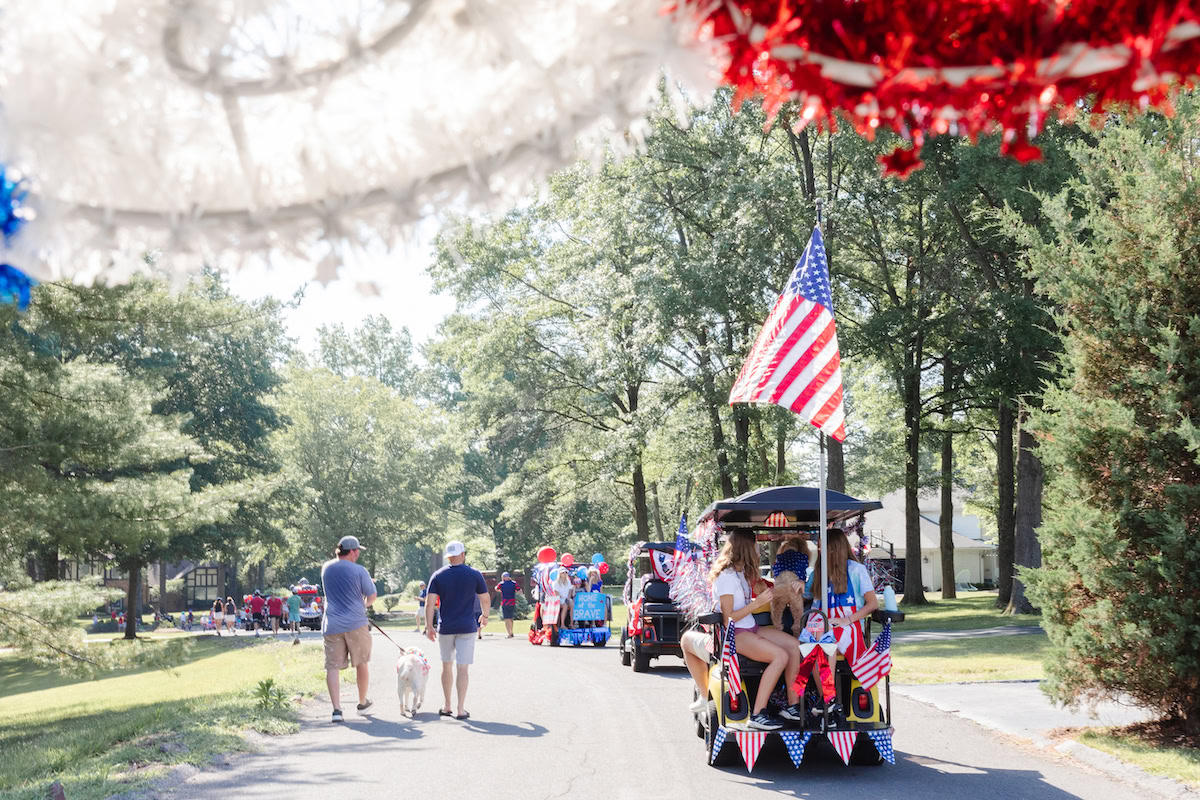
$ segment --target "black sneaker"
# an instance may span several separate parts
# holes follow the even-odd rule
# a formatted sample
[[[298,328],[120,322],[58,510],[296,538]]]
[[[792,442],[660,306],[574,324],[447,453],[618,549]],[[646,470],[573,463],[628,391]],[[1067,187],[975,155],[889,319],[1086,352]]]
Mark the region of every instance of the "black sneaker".
[[[365,703],[361,703],[357,704],[356,708],[360,713],[366,711],[373,705],[373,701],[367,699]]]
[[[783,723],[771,717],[765,711],[752,715],[747,723],[747,728],[752,730],[773,731],[783,728]]]
[[[339,709],[334,709],[332,713],[332,723],[339,723],[344,721],[343,712]]]
[[[793,704],[784,707],[779,713],[779,717],[787,721],[800,722],[804,719],[803,718],[799,704]]]

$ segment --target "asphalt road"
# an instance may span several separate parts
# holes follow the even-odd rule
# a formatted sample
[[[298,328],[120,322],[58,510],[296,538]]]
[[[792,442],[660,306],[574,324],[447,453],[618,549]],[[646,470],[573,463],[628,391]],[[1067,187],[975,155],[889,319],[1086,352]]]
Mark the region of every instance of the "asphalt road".
[[[434,667],[425,703],[415,721],[400,717],[395,687],[395,648],[375,634],[370,695],[376,704],[369,717],[349,713],[343,725],[330,724],[328,702],[306,705],[301,731],[296,735],[263,740],[261,752],[238,756],[205,771],[163,796],[219,800],[235,798],[426,798],[475,797],[651,799],[764,798],[764,791],[790,797],[815,798],[1060,800],[1067,798],[1111,798],[1133,793],[1127,785],[918,702],[894,696],[896,766],[849,767],[814,742],[799,769],[794,768],[780,745],[765,747],[751,775],[740,765],[719,769],[706,766],[703,745],[685,708],[690,700],[690,680],[679,659],[663,659],[647,674],[620,667],[615,647],[550,648],[490,635],[478,644],[467,705],[473,719],[463,722],[436,716],[441,701],[436,646],[414,633],[391,633],[401,645],[423,647]],[[353,689],[345,686],[343,697],[350,700]]]

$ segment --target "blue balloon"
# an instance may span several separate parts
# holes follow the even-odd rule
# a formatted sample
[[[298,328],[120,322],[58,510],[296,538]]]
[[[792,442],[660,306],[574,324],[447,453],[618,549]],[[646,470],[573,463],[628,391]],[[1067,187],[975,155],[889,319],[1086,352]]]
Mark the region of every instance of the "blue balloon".
[[[581,566],[575,570],[575,574],[582,580],[586,580],[587,576],[587,569]]]
[[[592,556],[591,563],[598,566],[598,565],[606,560],[601,553],[597,553]]]
[[[551,580],[556,580],[557,576],[562,569],[561,567],[556,566],[551,568],[549,572],[549,576]]]

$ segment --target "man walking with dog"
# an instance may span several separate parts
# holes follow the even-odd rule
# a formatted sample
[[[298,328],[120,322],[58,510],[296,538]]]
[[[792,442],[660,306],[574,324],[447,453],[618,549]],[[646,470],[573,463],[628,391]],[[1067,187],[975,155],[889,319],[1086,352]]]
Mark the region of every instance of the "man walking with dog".
[[[445,703],[439,711],[440,716],[453,716],[461,720],[469,719],[470,715],[465,709],[465,698],[468,686],[468,668],[473,663],[476,635],[487,623],[490,597],[483,574],[465,564],[465,547],[460,541],[451,541],[446,545],[445,556],[450,563],[434,573],[429,581],[426,611],[426,635],[432,641],[438,641],[442,665],[441,679]],[[451,692],[457,686],[457,714],[451,710]],[[440,620],[435,634],[433,617],[435,608],[440,605]],[[475,615],[476,602],[481,610],[478,622]]]
[[[321,580],[325,595],[325,612],[322,619],[327,685],[333,706],[332,722],[343,722],[340,693],[340,672],[352,663],[355,667],[359,700],[357,709],[361,714],[374,704],[367,697],[369,682],[369,667],[372,645],[366,610],[376,599],[376,588],[367,570],[356,563],[362,547],[355,536],[345,536],[338,543],[336,557],[322,565]]]

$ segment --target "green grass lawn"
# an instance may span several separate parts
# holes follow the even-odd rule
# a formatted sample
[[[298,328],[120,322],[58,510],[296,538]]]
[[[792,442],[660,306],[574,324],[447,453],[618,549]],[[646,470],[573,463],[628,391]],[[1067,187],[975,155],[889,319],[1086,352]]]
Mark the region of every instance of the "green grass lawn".
[[[907,619],[895,628],[897,632],[908,631],[959,630],[1008,626],[1039,625],[1040,617],[1036,615],[1006,615],[995,607],[997,591],[962,592],[958,598],[950,600],[940,600],[940,593],[926,594],[935,602],[920,606],[905,606],[902,594],[899,599],[899,609],[905,613]]]
[[[237,732],[248,728],[271,734],[296,730],[294,707],[263,712],[250,694],[260,679],[271,677],[289,694],[312,694],[325,685],[320,643],[296,646],[273,640],[198,638],[185,663],[173,670],[129,670],[106,674],[88,682],[69,679],[11,654],[0,657],[0,773],[0,798],[7,800],[42,798],[51,781],[61,780],[70,799],[103,798],[151,779],[168,765],[180,763],[207,764],[214,753],[241,750],[247,746]]]
[[[983,637],[904,644],[898,642],[892,646],[893,667],[890,678],[897,683],[937,683],[1006,680],[1032,680],[1044,677],[1042,663],[1048,643],[1045,634]]]
[[[1171,745],[1150,739],[1131,729],[1111,728],[1099,728],[1082,731],[1076,738],[1084,744],[1104,751],[1140,767],[1150,773],[1177,779],[1200,789],[1200,750],[1193,747]]]

